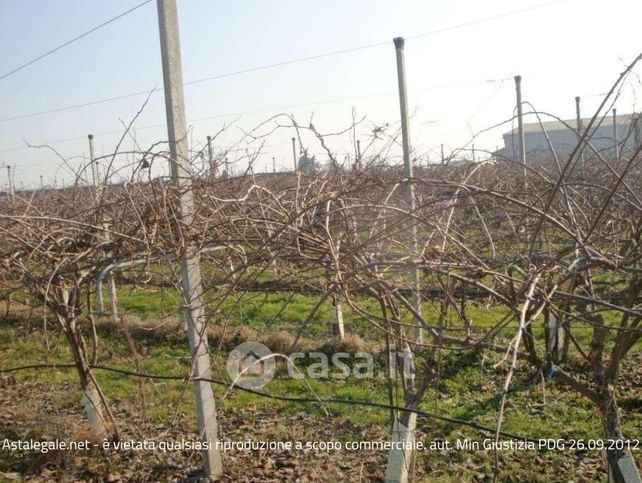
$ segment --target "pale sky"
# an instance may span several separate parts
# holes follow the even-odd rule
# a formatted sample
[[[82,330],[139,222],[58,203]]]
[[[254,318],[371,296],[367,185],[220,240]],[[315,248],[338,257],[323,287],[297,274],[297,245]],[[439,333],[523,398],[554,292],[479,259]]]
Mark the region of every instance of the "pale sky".
[[[642,18],[642,2],[635,0],[563,0],[526,12],[439,32],[443,29],[548,3],[544,0],[332,0],[321,1],[297,0],[178,0],[184,78],[186,82],[285,61],[379,43],[384,45],[185,86],[187,116],[191,127],[190,141],[196,149],[226,122],[239,119],[218,141],[219,148],[240,140],[243,128],[247,131],[275,113],[286,112],[306,126],[312,113],[314,125],[322,132],[336,132],[351,124],[352,109],[369,120],[357,133],[364,140],[372,124],[398,123],[399,111],[393,37],[407,36],[405,55],[412,120],[411,141],[416,153],[437,161],[441,142],[448,151],[468,144],[472,134],[511,117],[515,104],[513,75],[523,76],[523,97],[537,108],[571,120],[575,115],[574,96],[582,96],[583,115],[589,117],[600,102],[599,94],[607,91],[627,63],[642,51],[639,23]],[[73,175],[57,169],[61,162],[51,151],[26,147],[25,142],[35,145],[49,144],[74,164],[88,154],[86,134],[95,133],[98,154],[112,152],[123,128],[140,108],[145,95],[21,119],[6,119],[163,87],[155,0],[124,17],[36,63],[0,81],[0,164],[16,166],[16,186],[38,186],[40,174],[47,184]],[[0,42],[4,47],[0,62],[0,75],[138,4],[143,0],[0,0]],[[166,138],[163,92],[156,92],[135,125],[136,138],[143,148]],[[291,168],[291,132],[282,129],[270,137],[256,167],[261,172],[275,155],[278,168]],[[475,140],[476,149],[494,150],[511,125],[493,130]],[[620,113],[633,112],[638,78],[634,76],[617,106]],[[329,143],[339,154],[351,151],[348,135]],[[320,147],[310,139],[309,149],[323,159]],[[0,185],[6,184],[6,168],[1,168]],[[132,148],[132,140],[125,141],[124,149]],[[434,34],[411,38],[430,31]]]

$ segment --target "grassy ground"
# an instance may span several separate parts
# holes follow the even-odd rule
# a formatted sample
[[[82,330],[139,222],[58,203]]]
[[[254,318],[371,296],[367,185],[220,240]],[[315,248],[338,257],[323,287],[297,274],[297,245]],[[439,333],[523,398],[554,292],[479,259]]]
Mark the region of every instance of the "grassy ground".
[[[301,404],[272,400],[235,389],[214,386],[224,435],[231,440],[360,441],[388,441],[390,414],[384,409],[338,404]],[[179,300],[169,291],[127,288],[119,290],[119,304],[138,356],[133,355],[123,325],[99,320],[97,364],[134,371],[136,356],[142,372],[169,375],[185,375],[189,358],[186,341],[178,320]],[[198,473],[200,456],[195,452],[102,452],[40,454],[0,450],[0,479],[76,481],[157,481],[193,479]],[[86,432],[75,370],[59,368],[0,374],[0,439],[80,439]],[[142,388],[135,378],[99,370],[97,376],[112,406],[124,438],[156,440],[196,439],[191,387],[182,381],[145,380]],[[532,438],[602,438],[601,420],[589,401],[552,381],[533,380],[530,368],[521,365],[515,377],[516,389],[511,393],[502,430]],[[228,352],[241,341],[260,340],[276,349],[287,346],[317,299],[310,296],[250,294],[239,300],[228,299],[218,308],[227,318],[213,317],[210,343],[221,351],[214,354],[213,378],[229,380],[225,367]],[[372,481],[384,477],[386,452],[312,451],[236,452],[225,453],[225,467],[231,481],[291,480],[310,481]],[[439,362],[440,379],[428,391],[419,409],[494,427],[501,388],[507,369],[505,365],[496,366],[502,356],[491,353],[467,354],[449,352]],[[499,453],[501,481],[604,481],[604,466],[599,451],[504,451]],[[52,330],[42,331],[42,319],[27,320],[25,312],[17,311],[0,322],[1,368],[32,364],[72,362],[64,337]],[[415,469],[418,481],[487,481],[492,477],[493,453],[489,451],[435,450],[418,453]],[[281,369],[264,390],[272,394],[309,397],[311,389],[320,397],[389,402],[385,378],[339,380],[334,378],[310,380],[308,385],[289,377]],[[626,363],[619,397],[623,410],[622,423],[626,437],[639,437],[642,424],[642,350],[638,347]],[[345,309],[347,332],[360,335],[343,347],[348,352],[367,351],[373,353],[376,370],[384,371],[383,347],[366,321]],[[470,428],[427,418],[419,418],[419,437],[426,443],[467,438],[477,441],[493,437]],[[304,329],[300,345],[305,351],[328,350],[329,304],[324,305]],[[496,308],[479,305],[467,308],[476,327],[487,326],[504,315]],[[436,318],[436,309],[426,304],[427,319]],[[374,310],[374,302],[363,298],[359,303]],[[500,337],[513,336],[513,328]],[[633,454],[640,461],[640,450]]]

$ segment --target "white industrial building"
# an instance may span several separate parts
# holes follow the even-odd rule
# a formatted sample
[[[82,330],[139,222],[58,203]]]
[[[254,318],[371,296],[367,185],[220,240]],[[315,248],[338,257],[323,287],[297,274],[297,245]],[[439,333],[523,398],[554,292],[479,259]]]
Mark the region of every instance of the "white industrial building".
[[[613,157],[616,153],[626,156],[631,154],[640,143],[641,138],[640,133],[642,122],[639,118],[640,114],[627,114],[615,116],[609,116],[596,120],[591,132],[592,134],[584,153],[585,158],[596,156],[596,151],[606,158]],[[551,158],[550,142],[559,158],[568,158],[577,145],[580,139],[577,129],[577,120],[572,120],[524,124],[525,147],[527,162],[535,162]],[[504,146],[496,152],[498,159],[510,159],[519,160],[519,140],[517,126],[511,131],[503,134]],[[591,119],[581,119],[581,126],[586,127]]]

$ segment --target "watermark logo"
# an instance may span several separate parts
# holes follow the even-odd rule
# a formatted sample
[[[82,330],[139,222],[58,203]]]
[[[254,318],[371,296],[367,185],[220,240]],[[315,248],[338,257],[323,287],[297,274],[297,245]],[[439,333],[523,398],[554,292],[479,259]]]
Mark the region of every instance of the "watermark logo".
[[[288,356],[281,354],[273,354],[269,348],[258,342],[245,342],[235,347],[229,356],[227,363],[227,369],[234,385],[249,389],[261,389],[272,379],[275,373],[276,365],[275,358],[280,357],[286,360],[287,376],[294,379],[346,379],[352,376],[356,379],[379,378],[387,378],[387,369],[394,375],[398,370],[408,384],[414,384],[415,373],[412,353],[406,343],[402,351],[397,351],[393,345],[388,353],[378,353],[384,360],[376,364],[373,354],[366,352],[357,352],[353,354],[346,352],[337,352],[329,355],[323,352],[294,352]],[[383,362],[387,356],[387,363]]]
[[[276,367],[275,361],[271,350],[263,344],[256,342],[245,342],[235,347],[229,355],[227,363],[227,371],[234,385],[249,389],[261,389],[273,378]]]

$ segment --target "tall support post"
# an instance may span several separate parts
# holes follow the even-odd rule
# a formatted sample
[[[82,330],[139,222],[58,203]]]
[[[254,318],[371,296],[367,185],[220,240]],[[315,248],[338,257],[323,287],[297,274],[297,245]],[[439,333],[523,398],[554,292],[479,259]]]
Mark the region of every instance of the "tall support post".
[[[358,140],[356,141],[357,147],[357,168],[360,169],[361,169],[362,165],[362,158],[361,153],[360,140]]]
[[[388,456],[385,481],[390,482],[407,483],[410,475],[414,460],[414,452],[411,448],[414,443],[416,435],[416,414],[408,411],[402,411],[399,416],[395,411],[394,416],[392,434],[392,440],[401,444],[387,452]],[[400,37],[393,40],[395,46],[400,107],[402,140],[404,167],[404,177],[406,178],[405,197],[410,211],[414,212],[415,208],[414,187],[412,182],[413,172],[411,162],[405,75],[404,52],[404,39]],[[411,272],[412,293],[413,297],[412,304],[414,310],[420,315],[421,301],[419,289],[419,270],[413,266]],[[411,239],[410,246],[412,257],[416,257],[418,245],[416,224],[413,222],[411,226]],[[415,316],[414,339],[417,343],[422,343],[422,332],[419,319]],[[414,388],[407,386],[406,393],[406,404],[410,404],[414,395]],[[406,344],[408,353],[412,356],[412,349]]]
[[[475,163],[476,161],[476,157],[475,146],[476,145],[472,144],[472,162]]]
[[[413,165],[411,159],[411,152],[409,134],[407,100],[405,74],[404,49],[405,40],[401,37],[394,39],[396,54],[398,83],[401,119],[402,142],[404,166],[404,177],[406,178],[405,197],[410,210],[414,213],[415,205],[414,185],[412,181],[413,175]],[[421,302],[419,282],[419,270],[413,267],[411,271],[413,299],[413,307],[418,314],[421,314]],[[417,228],[414,222],[411,229],[411,245],[412,257],[416,256],[418,247],[417,236]],[[422,343],[422,332],[419,320],[415,320],[415,325],[414,338],[416,342]]]
[[[44,188],[43,175],[40,175],[40,186],[42,190]]]
[[[221,453],[216,444],[218,433],[218,425],[213,391],[210,383],[199,379],[210,378],[210,360],[202,299],[202,289],[199,254],[196,247],[189,242],[181,259],[183,296],[186,308],[185,314],[192,361],[192,374],[194,378],[199,437],[209,447],[203,452],[205,475],[211,478],[220,478],[223,474]],[[194,218],[194,199],[188,154],[182,73],[176,0],[157,0],[167,122],[173,180],[180,190],[180,223],[189,240]]]
[[[523,183],[524,195],[526,198],[528,191],[528,173],[526,157],[525,135],[524,133],[522,101],[521,80],[522,80],[520,75],[516,75],[514,78],[516,90],[516,96],[518,128],[519,161],[521,162],[523,169]],[[525,232],[525,240],[527,246],[530,242],[530,237],[528,223],[529,225],[529,219],[527,216],[525,223],[526,223]]]
[[[515,82],[516,94],[518,130],[519,159],[523,167],[524,186],[525,190],[528,186],[528,177],[526,160],[525,141],[523,122],[522,97],[521,86],[521,76],[517,74],[514,78]]]
[[[214,158],[212,152],[212,148],[211,141],[212,143],[212,138],[209,134],[207,138],[208,162],[210,171],[210,178],[215,178],[217,174],[217,167],[214,161]]]
[[[115,279],[113,272],[109,272],[110,306],[111,318],[113,323],[117,324],[119,320],[117,305],[117,291]],[[94,138],[93,134],[88,134],[90,159],[92,176],[92,186],[97,189],[100,184],[100,176],[95,161]],[[103,224],[103,237],[105,241],[109,241],[110,237],[109,224],[105,222]],[[96,192],[96,197],[98,198],[98,192]]]
[[[296,138],[294,137],[291,138],[292,143],[293,163],[294,169],[294,173],[296,173],[297,169],[297,165],[296,146]]]
[[[88,134],[89,151],[90,161],[92,180],[92,186],[96,187],[98,184],[98,176],[97,167],[95,161],[94,142],[94,138],[93,134]]]
[[[15,197],[14,185],[12,175],[11,165],[7,165],[8,185],[8,190],[9,194],[12,199],[12,201]]]
[[[83,393],[83,400],[88,421],[93,433],[94,437],[98,439],[105,434],[103,410],[104,408],[97,389],[94,387],[88,387]],[[98,179],[95,161],[93,135],[88,133],[89,154],[89,158],[91,173],[91,186],[95,189],[98,184]],[[94,192],[95,200],[98,198],[98,193]],[[115,284],[112,289],[115,291]],[[83,160],[85,159],[83,151]],[[113,285],[113,277],[111,280]],[[64,188],[64,179],[63,186]]]
[[[444,145],[442,142],[440,146],[441,154],[441,163],[444,164],[445,162],[444,149]]]
[[[583,128],[581,116],[581,100],[580,96],[575,96],[576,112],[576,126],[578,134],[578,140],[581,139],[582,135]],[[582,173],[583,174],[585,166],[585,155],[584,148],[583,144],[580,148],[580,158]]]
[[[617,122],[617,111],[614,107],[612,111],[613,131],[614,150],[615,160],[619,159],[619,145],[618,141]]]
[[[273,175],[276,175],[276,168],[275,157],[272,157],[272,167]]]

